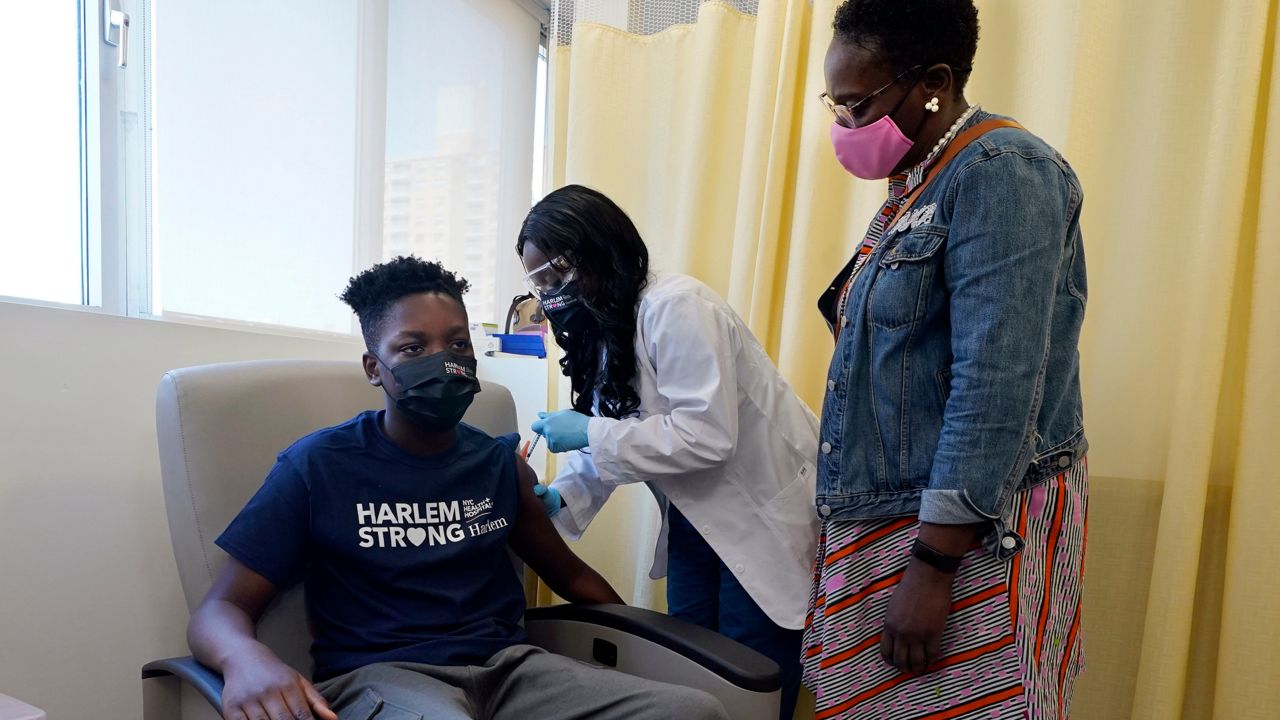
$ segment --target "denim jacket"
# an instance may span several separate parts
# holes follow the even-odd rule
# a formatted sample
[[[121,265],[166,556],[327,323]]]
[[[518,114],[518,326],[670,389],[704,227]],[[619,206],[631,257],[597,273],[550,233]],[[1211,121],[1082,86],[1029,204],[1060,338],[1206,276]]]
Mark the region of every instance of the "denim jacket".
[[[916,515],[923,521],[944,524],[994,522],[987,544],[1002,558],[1020,550],[1022,540],[1007,532],[1004,522],[1014,493],[1065,471],[1083,458],[1087,448],[1083,427],[1077,346],[1086,303],[1086,274],[1079,222],[1083,194],[1073,170],[1053,148],[1023,129],[1002,127],[979,137],[942,168],[918,196],[908,216],[887,229],[851,289],[828,375],[821,422],[816,504],[820,515],[831,520]],[[835,323],[835,298],[853,266],[850,262],[818,304],[829,323]],[[979,110],[969,124],[993,117]]]

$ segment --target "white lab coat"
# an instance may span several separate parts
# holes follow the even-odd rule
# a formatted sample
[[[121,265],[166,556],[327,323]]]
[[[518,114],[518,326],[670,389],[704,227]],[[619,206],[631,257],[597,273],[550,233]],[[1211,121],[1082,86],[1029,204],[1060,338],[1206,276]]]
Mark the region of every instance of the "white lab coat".
[[[753,599],[778,626],[801,630],[807,609],[819,522],[814,507],[818,421],[785,381],[743,321],[719,295],[695,279],[680,275],[661,275],[648,285],[640,299],[635,344],[639,416],[621,420],[593,416],[588,425],[589,449],[564,456],[560,473],[553,484],[567,505],[554,519],[562,533],[577,539],[619,483],[645,482],[658,500],[664,518],[649,577],[666,576],[667,502],[674,503],[699,531]]]

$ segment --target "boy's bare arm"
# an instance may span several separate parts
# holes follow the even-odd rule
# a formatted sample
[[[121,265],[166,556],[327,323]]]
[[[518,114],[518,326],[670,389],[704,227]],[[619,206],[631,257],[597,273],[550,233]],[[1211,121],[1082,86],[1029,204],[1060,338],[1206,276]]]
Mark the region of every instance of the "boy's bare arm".
[[[524,460],[517,458],[519,494],[519,508],[510,539],[510,545],[521,558],[557,594],[574,603],[603,603],[624,604],[622,600],[605,579],[572,552],[547,516],[542,501],[533,494],[533,486],[537,480],[536,475]]]
[[[262,718],[287,718],[337,720],[337,716],[310,682],[286,664],[268,648],[256,639],[256,623],[277,592],[276,586],[231,557],[216,578],[209,592],[192,616],[188,629],[188,642],[195,658],[203,664],[220,672],[224,678],[222,714],[226,720],[258,720]]]

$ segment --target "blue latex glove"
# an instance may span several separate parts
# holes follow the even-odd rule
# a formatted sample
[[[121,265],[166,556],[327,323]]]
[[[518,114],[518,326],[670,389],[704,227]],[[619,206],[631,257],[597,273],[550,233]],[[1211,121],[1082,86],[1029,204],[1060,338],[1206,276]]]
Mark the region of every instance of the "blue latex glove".
[[[554,517],[562,508],[562,499],[560,493],[556,489],[540,483],[536,483],[533,489],[534,493],[542,502],[549,518]]]
[[[531,427],[533,432],[545,436],[549,451],[556,453],[582,449],[589,445],[588,432],[589,417],[574,410],[563,410],[552,413],[542,412],[538,413],[540,419],[534,422]]]

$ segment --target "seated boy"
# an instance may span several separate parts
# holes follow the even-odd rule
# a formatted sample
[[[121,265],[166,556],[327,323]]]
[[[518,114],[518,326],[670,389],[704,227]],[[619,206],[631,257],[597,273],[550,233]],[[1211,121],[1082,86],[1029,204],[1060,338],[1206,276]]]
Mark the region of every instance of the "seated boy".
[[[720,702],[703,692],[637,678],[548,653],[529,645],[520,623],[526,601],[507,552],[508,545],[560,595],[574,602],[621,603],[613,588],[566,547],[532,490],[536,478],[512,448],[459,421],[479,388],[462,295],[468,285],[435,263],[400,257],[354,277],[341,298],[357,312],[368,351],[362,359],[370,384],[385,390],[387,406],[302,438],[282,453],[261,488],[216,542],[231,556],[189,624],[188,639],[196,658],[225,676],[222,713],[227,720],[467,718],[707,718],[725,718]],[[255,639],[255,624],[275,595],[299,578],[306,586],[316,685],[305,679]]]

